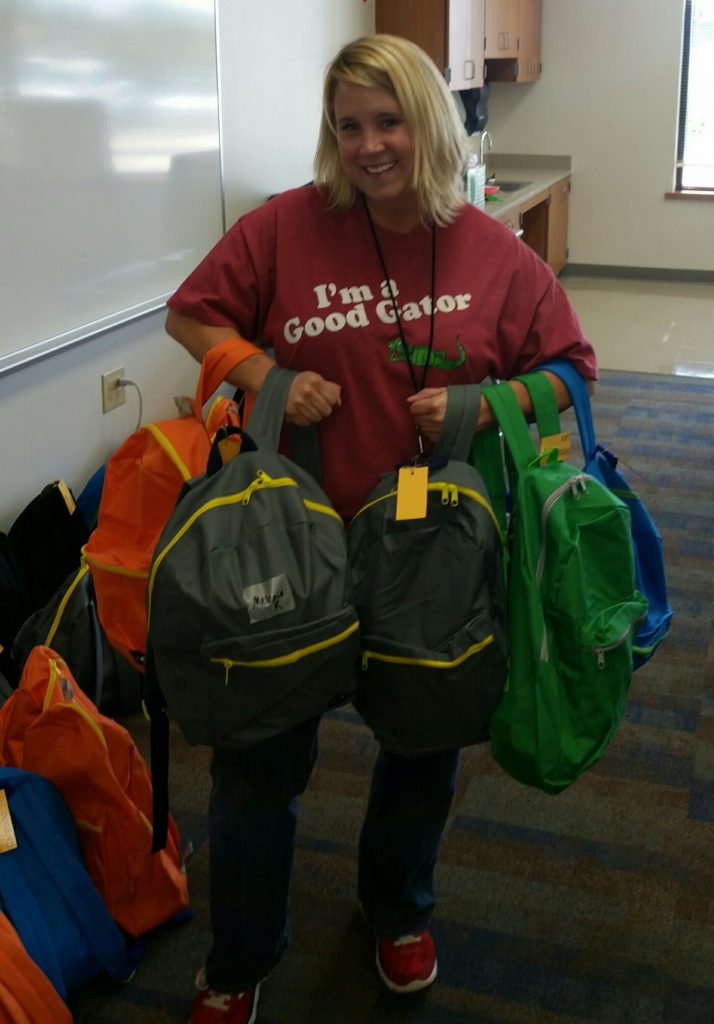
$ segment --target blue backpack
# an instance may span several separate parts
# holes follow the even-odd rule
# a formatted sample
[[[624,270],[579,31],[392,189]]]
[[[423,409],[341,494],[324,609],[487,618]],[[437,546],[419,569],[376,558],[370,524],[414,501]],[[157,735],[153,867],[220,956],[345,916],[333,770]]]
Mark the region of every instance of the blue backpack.
[[[63,798],[50,781],[36,774],[8,767],[0,767],[0,792],[4,792],[0,818],[0,851],[13,831],[17,846],[0,853],[0,909],[10,919],[29,955],[46,975],[63,998],[104,970],[115,980],[127,980],[133,972],[125,939],[109,914],[83,863],[73,818]],[[4,806],[6,799],[9,812],[9,822]]]
[[[547,370],[559,376],[568,388],[577,419],[585,461],[584,470],[600,481],[628,505],[630,510],[632,540],[635,558],[635,587],[648,600],[648,611],[635,636],[633,647],[633,669],[641,667],[652,655],[669,630],[672,617],[672,609],[668,603],[662,538],[645,504],[627,482],[619,469],[617,456],[596,441],[587,385],[571,364],[563,360],[555,360],[539,367],[538,370]],[[528,380],[525,376],[518,378],[528,385]],[[556,433],[557,428],[548,432]]]

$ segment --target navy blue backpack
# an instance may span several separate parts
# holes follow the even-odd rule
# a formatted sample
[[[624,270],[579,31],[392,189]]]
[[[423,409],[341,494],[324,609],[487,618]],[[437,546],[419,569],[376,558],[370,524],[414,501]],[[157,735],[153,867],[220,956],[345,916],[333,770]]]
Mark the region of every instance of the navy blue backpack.
[[[50,781],[34,773],[0,766],[0,791],[4,792],[0,814],[0,850],[9,845],[10,828],[4,805],[6,801],[17,847],[0,852],[0,910],[10,919],[29,955],[50,980],[61,997],[66,1001],[68,994],[103,971],[116,981],[127,980],[133,972],[125,938],[109,914],[83,863],[75,823],[62,796]]]
[[[662,538],[645,504],[627,482],[619,469],[617,456],[596,441],[587,385],[571,364],[563,360],[555,360],[536,368],[549,371],[560,377],[567,387],[575,410],[585,461],[584,470],[600,481],[626,503],[631,513],[632,540],[635,558],[635,587],[648,599],[648,611],[636,635],[633,647],[633,669],[641,667],[652,655],[669,630],[672,617],[672,609],[668,603]]]

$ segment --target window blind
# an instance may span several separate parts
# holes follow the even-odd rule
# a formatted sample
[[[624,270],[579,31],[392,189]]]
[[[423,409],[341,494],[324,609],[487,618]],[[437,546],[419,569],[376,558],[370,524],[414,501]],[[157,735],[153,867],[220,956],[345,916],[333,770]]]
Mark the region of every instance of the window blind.
[[[714,189],[714,0],[686,0],[685,10],[679,121],[677,150],[676,189],[681,190]]]

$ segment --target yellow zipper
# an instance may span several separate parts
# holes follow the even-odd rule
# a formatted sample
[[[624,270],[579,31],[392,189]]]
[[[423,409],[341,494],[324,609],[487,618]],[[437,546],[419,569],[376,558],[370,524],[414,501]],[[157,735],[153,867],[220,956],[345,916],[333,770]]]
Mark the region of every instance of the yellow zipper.
[[[195,511],[154,560],[149,577],[147,605],[148,611],[148,619],[150,623],[152,594],[157,571],[165,556],[203,514],[215,508],[240,503],[247,506],[254,492],[266,488],[289,487],[299,487],[298,483],[291,477],[272,478],[264,470],[258,470],[255,479],[242,491],[212,499]],[[303,500],[305,507],[312,510],[331,515],[342,522],[341,518],[334,509],[319,503]]]
[[[96,735],[105,750],[108,750],[108,744],[100,726],[86,709],[74,700],[69,701],[65,699],[60,689],[63,705],[79,714]],[[62,658],[52,658],[50,662],[50,680],[43,701],[43,712],[48,709],[54,687],[59,685],[59,680],[62,675],[69,674],[66,664]],[[82,819],[75,819],[76,824],[82,829],[99,833],[103,831],[103,827],[94,825]],[[140,818],[150,834],[153,834],[153,826],[141,809],[137,807]]]
[[[191,479],[195,474],[190,471],[169,438],[165,435],[155,423],[149,423],[144,426],[152,435],[174,464],[185,481]]]
[[[230,669],[236,667],[264,668],[277,667],[292,664],[312,654],[337,644],[341,642],[358,630],[359,624],[356,620],[340,633],[302,648],[298,648],[285,655],[269,659],[255,660],[237,660],[226,658],[210,658],[211,663],[224,665],[225,670],[225,684],[228,685]]]
[[[58,628],[67,605],[75,590],[82,579],[88,571],[88,566],[85,562],[81,567],[62,599],[51,624],[50,629],[44,642],[44,646],[51,647],[56,632]]]
[[[43,702],[43,712],[48,709],[54,687],[59,687],[59,676],[70,674],[65,662],[60,658],[50,659],[50,679]],[[86,722],[95,734],[104,748],[109,749],[101,728],[88,711],[75,701],[67,701],[59,688],[63,704],[78,713]]]
[[[112,574],[133,578],[144,579],[148,579],[149,574],[149,570],[139,570],[129,569],[125,567],[106,563],[99,560],[92,555],[87,553],[84,547],[82,549],[82,560],[90,566]]]
[[[505,543],[500,525],[489,501],[476,490],[450,482],[442,481],[428,484],[426,491],[441,492],[441,502],[445,505],[458,506],[460,494],[477,502],[487,511],[497,530],[501,543]],[[352,523],[363,513],[378,503],[396,497],[396,489],[370,501],[360,508],[353,518]]]
[[[446,669],[457,667],[469,658],[494,642],[494,635],[492,634],[472,645],[459,657],[450,661],[446,661],[434,659],[421,659],[412,657],[384,654],[376,651],[364,650],[362,654],[362,670],[367,672],[369,659],[392,664],[400,664],[440,669]]]

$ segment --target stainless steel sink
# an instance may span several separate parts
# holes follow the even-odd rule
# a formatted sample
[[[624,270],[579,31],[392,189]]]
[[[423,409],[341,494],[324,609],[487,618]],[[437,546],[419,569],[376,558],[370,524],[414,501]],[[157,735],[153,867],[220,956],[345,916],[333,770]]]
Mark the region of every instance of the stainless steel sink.
[[[490,184],[492,184],[498,187],[500,191],[508,193],[517,191],[528,186],[533,183],[527,181],[523,182],[511,181],[501,181],[497,179]]]

